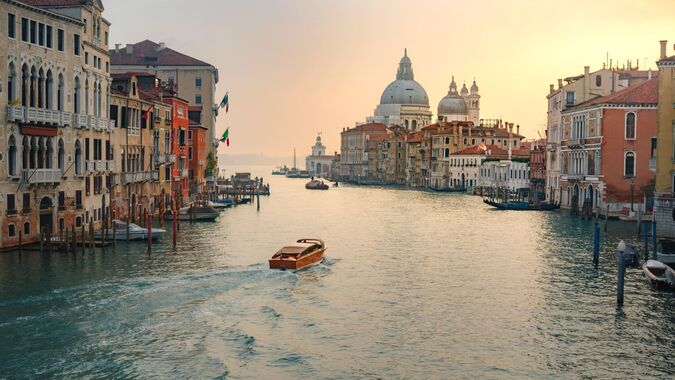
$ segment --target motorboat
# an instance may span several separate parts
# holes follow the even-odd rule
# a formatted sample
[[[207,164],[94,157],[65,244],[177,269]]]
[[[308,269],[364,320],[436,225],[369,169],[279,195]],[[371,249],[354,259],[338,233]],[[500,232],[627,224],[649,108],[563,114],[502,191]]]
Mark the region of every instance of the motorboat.
[[[223,210],[227,208],[231,208],[233,204],[234,203],[224,203],[212,201],[209,201],[209,206],[214,208],[214,209],[222,211]]]
[[[327,190],[329,189],[329,185],[319,180],[312,180],[306,184],[304,188],[311,190]]]
[[[176,218],[181,221],[214,221],[219,216],[219,212],[214,208],[210,206],[194,206],[191,211],[190,205],[185,207],[181,208]],[[172,220],[175,218],[170,210],[165,215],[165,220]]]
[[[289,169],[285,166],[283,167],[279,167],[274,169],[271,174],[274,175],[286,175]]]
[[[108,230],[106,238],[110,240],[115,239],[122,240],[126,240],[127,236],[127,224],[128,226],[129,240],[148,240],[148,229],[141,227],[136,224],[127,222],[120,220],[114,220],[113,223],[114,228]],[[156,240],[167,231],[166,230],[152,227],[151,230],[152,236],[152,240]],[[102,240],[105,235],[105,232],[97,229],[94,233],[94,240]]]
[[[660,261],[654,260],[647,260],[643,266],[643,271],[647,279],[658,288],[663,289],[675,289],[675,271]]]
[[[675,268],[675,242],[671,239],[661,239],[659,242],[660,247],[657,251],[656,257],[657,261],[659,261],[671,267],[671,268]]]
[[[284,247],[274,254],[269,261],[270,269],[289,270],[297,271],[319,263],[323,260],[326,249],[325,243],[319,239],[300,239],[295,243]]]

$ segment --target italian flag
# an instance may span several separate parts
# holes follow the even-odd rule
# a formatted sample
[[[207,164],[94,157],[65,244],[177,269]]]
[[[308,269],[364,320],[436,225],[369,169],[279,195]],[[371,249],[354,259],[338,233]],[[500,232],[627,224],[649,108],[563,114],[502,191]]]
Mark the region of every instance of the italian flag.
[[[223,134],[220,140],[222,142],[226,142],[226,144],[229,148],[230,143],[229,140],[229,127],[228,127]]]
[[[220,108],[226,107],[225,108],[225,112],[227,113],[229,110],[229,90],[225,95],[220,104]]]

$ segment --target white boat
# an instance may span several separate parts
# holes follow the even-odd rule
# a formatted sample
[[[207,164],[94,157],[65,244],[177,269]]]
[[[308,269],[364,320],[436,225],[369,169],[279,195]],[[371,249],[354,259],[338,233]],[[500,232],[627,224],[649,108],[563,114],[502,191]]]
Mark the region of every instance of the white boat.
[[[675,289],[675,271],[660,261],[654,260],[648,260],[643,266],[644,273],[647,279],[658,288],[667,289]]]
[[[232,207],[232,203],[219,203],[211,201],[209,201],[209,206],[219,211],[221,211],[227,208],[231,208]]]
[[[177,216],[177,219],[181,221],[214,221],[219,216],[219,212],[214,208],[210,206],[197,206],[193,207],[193,215],[190,214],[191,211],[189,205],[180,209],[180,211]],[[174,217],[170,211],[165,214],[165,220],[173,220]]]
[[[675,254],[669,253],[667,253],[657,252],[657,261],[659,261],[671,267],[675,267]]]
[[[113,222],[114,228],[107,231],[107,239],[112,240],[113,238],[119,240],[126,240],[127,236],[127,222],[119,220],[114,220]],[[148,229],[139,226],[133,223],[128,223],[129,240],[148,240]],[[152,240],[158,239],[167,230],[151,227],[152,235]],[[94,232],[94,239],[99,240],[103,239],[105,232],[98,230]]]

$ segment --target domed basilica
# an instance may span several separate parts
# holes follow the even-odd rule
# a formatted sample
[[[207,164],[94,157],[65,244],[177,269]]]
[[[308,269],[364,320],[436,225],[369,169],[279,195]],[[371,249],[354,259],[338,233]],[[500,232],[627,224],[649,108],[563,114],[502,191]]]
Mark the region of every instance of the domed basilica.
[[[380,103],[376,108],[373,116],[367,118],[367,123],[383,123],[390,126],[398,125],[412,131],[418,130],[432,122],[432,115],[427,94],[423,87],[415,81],[411,61],[405,49],[404,54],[400,61],[395,80],[386,87],[381,96]],[[476,126],[479,122],[480,98],[475,80],[469,91],[464,84],[461,93],[457,93],[457,87],[453,77],[448,94],[440,102],[438,106],[438,121],[472,121]]]

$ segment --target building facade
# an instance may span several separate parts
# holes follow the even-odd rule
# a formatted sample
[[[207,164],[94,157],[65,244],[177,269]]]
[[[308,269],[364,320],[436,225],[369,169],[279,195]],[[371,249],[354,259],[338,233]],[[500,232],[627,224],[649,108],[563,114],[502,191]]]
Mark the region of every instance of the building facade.
[[[331,177],[333,172],[333,163],[335,159],[335,155],[326,155],[326,148],[322,143],[320,134],[318,134],[315,143],[311,149],[311,155],[307,156],[305,160],[305,166],[310,175],[316,177]]]

